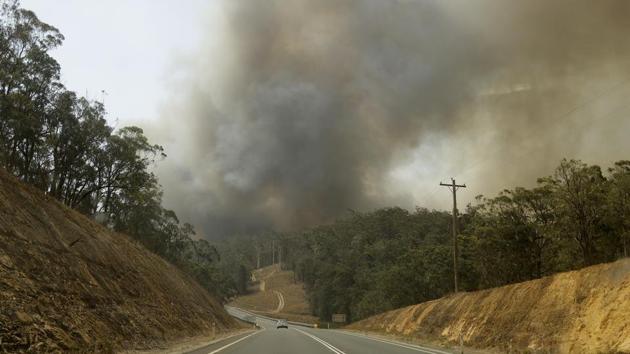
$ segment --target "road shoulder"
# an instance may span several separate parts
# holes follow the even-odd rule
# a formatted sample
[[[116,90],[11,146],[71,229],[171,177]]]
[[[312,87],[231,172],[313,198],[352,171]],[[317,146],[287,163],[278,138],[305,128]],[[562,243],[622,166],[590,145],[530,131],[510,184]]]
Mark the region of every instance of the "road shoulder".
[[[408,337],[397,335],[388,334],[380,332],[364,331],[352,329],[344,329],[346,328],[334,330],[338,332],[350,335],[360,335],[372,339],[388,341],[404,344],[413,345],[427,348],[436,351],[445,351],[458,353],[462,350],[459,346],[445,345],[442,343],[433,342],[419,339],[421,338]],[[489,350],[482,350],[474,348],[464,347],[464,352],[468,354],[496,354],[501,352]]]
[[[162,347],[149,350],[133,350],[120,352],[122,354],[173,354],[193,352],[197,350],[220,342],[227,341],[232,338],[245,335],[258,331],[254,329],[242,329],[240,330],[219,334],[213,338],[211,335],[193,337],[171,342]]]

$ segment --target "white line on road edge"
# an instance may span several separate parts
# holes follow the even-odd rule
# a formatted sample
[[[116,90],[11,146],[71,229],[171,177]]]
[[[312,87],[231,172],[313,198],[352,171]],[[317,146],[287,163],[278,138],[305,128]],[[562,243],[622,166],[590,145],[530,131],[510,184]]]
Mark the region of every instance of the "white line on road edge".
[[[329,343],[309,333],[296,328],[292,328],[299,332],[310,337],[332,351],[337,354],[344,354],[346,353],[337,348],[333,346]]]
[[[413,350],[424,353],[433,354],[453,354],[448,352],[436,349],[424,347],[416,345],[404,343],[388,340],[377,338],[370,336],[354,333],[349,332],[341,330],[337,330],[336,332],[348,335],[372,340],[397,346]]]
[[[208,353],[209,354],[215,354],[231,346],[248,338],[261,332],[263,331],[261,330],[262,331],[257,331],[244,337],[240,339],[230,343],[224,346],[213,351]]]

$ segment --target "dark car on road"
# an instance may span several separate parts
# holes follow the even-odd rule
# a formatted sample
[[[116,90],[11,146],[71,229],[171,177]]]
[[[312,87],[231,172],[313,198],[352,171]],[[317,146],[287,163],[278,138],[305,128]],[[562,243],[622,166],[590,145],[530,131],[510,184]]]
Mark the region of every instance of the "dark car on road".
[[[286,320],[278,320],[276,324],[276,327],[277,329],[282,328],[287,328],[288,330],[288,324]]]

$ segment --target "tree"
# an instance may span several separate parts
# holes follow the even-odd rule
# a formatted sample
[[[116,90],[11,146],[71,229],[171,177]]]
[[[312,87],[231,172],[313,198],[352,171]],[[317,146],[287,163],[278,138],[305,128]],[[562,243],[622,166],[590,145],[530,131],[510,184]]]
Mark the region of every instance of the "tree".
[[[100,214],[105,215],[105,225],[130,235],[149,249],[191,274],[210,291],[222,298],[234,293],[236,285],[218,269],[219,258],[215,249],[203,241],[193,240],[194,230],[190,224],[181,224],[175,213],[162,207],[162,191],[157,178],[150,170],[159,159],[166,157],[161,146],[150,143],[140,127],[125,127],[116,131],[107,124],[105,107],[102,103],[91,101],[65,89],[59,82],[60,66],[47,52],[62,44],[63,37],[57,29],[40,21],[33,12],[20,8],[17,1],[0,0],[0,165],[24,181],[34,185],[67,205],[89,216]]]
[[[54,93],[62,89],[62,85],[58,82],[60,69],[58,64],[47,52],[61,44],[64,38],[57,29],[40,21],[34,13],[20,8],[18,1],[2,1],[0,5],[0,144],[0,160],[6,168],[27,182],[31,182],[34,176],[38,176],[37,159],[41,157],[40,143],[44,136],[44,119],[51,103],[50,99]]]
[[[610,177],[610,187],[607,194],[608,204],[608,221],[612,226],[616,235],[620,242],[621,255],[628,258],[630,243],[630,161],[624,160],[615,163],[614,167],[609,169]]]
[[[94,189],[99,177],[97,167],[103,155],[103,149],[112,132],[104,117],[105,113],[101,103],[92,103],[83,98],[78,98],[74,92],[66,91],[55,96],[54,107],[48,115],[46,123],[47,130],[45,144],[49,151],[47,162],[41,167],[46,173],[47,178],[40,179],[40,188],[47,190],[49,194],[61,200],[66,204],[73,207],[83,202],[87,197],[91,197],[92,202],[83,211],[87,214],[93,214],[97,212],[99,196],[89,194],[100,191]]]
[[[589,166],[580,161],[563,159],[553,175],[540,180],[543,186],[552,190],[557,206],[557,223],[558,227],[576,240],[582,252],[583,264],[588,265],[594,264],[598,261],[597,240],[600,236],[600,232],[603,215],[605,198],[606,180],[603,176],[599,166]]]
[[[468,235],[464,244],[466,249],[462,255],[470,254],[470,258],[475,258],[472,264],[475,268],[478,286],[485,287],[495,286],[538,278],[550,272],[552,268],[550,258],[546,254],[552,241],[554,217],[553,205],[550,188],[543,187],[528,189],[518,187],[511,190],[505,190],[493,199],[478,197],[478,206],[468,208],[468,221],[463,233]]]

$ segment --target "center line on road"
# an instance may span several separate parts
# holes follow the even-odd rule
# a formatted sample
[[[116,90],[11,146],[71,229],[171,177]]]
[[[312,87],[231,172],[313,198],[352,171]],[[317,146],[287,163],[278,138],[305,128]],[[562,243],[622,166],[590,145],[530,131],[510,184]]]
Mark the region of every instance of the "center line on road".
[[[329,343],[323,340],[322,339],[302,330],[296,328],[292,328],[299,332],[307,336],[308,336],[321,344],[333,352],[337,354],[347,354]]]
[[[208,353],[209,354],[215,354],[231,346],[248,338],[261,332],[263,331],[261,330],[262,331],[257,331],[240,339],[230,343],[224,346],[213,351]]]

